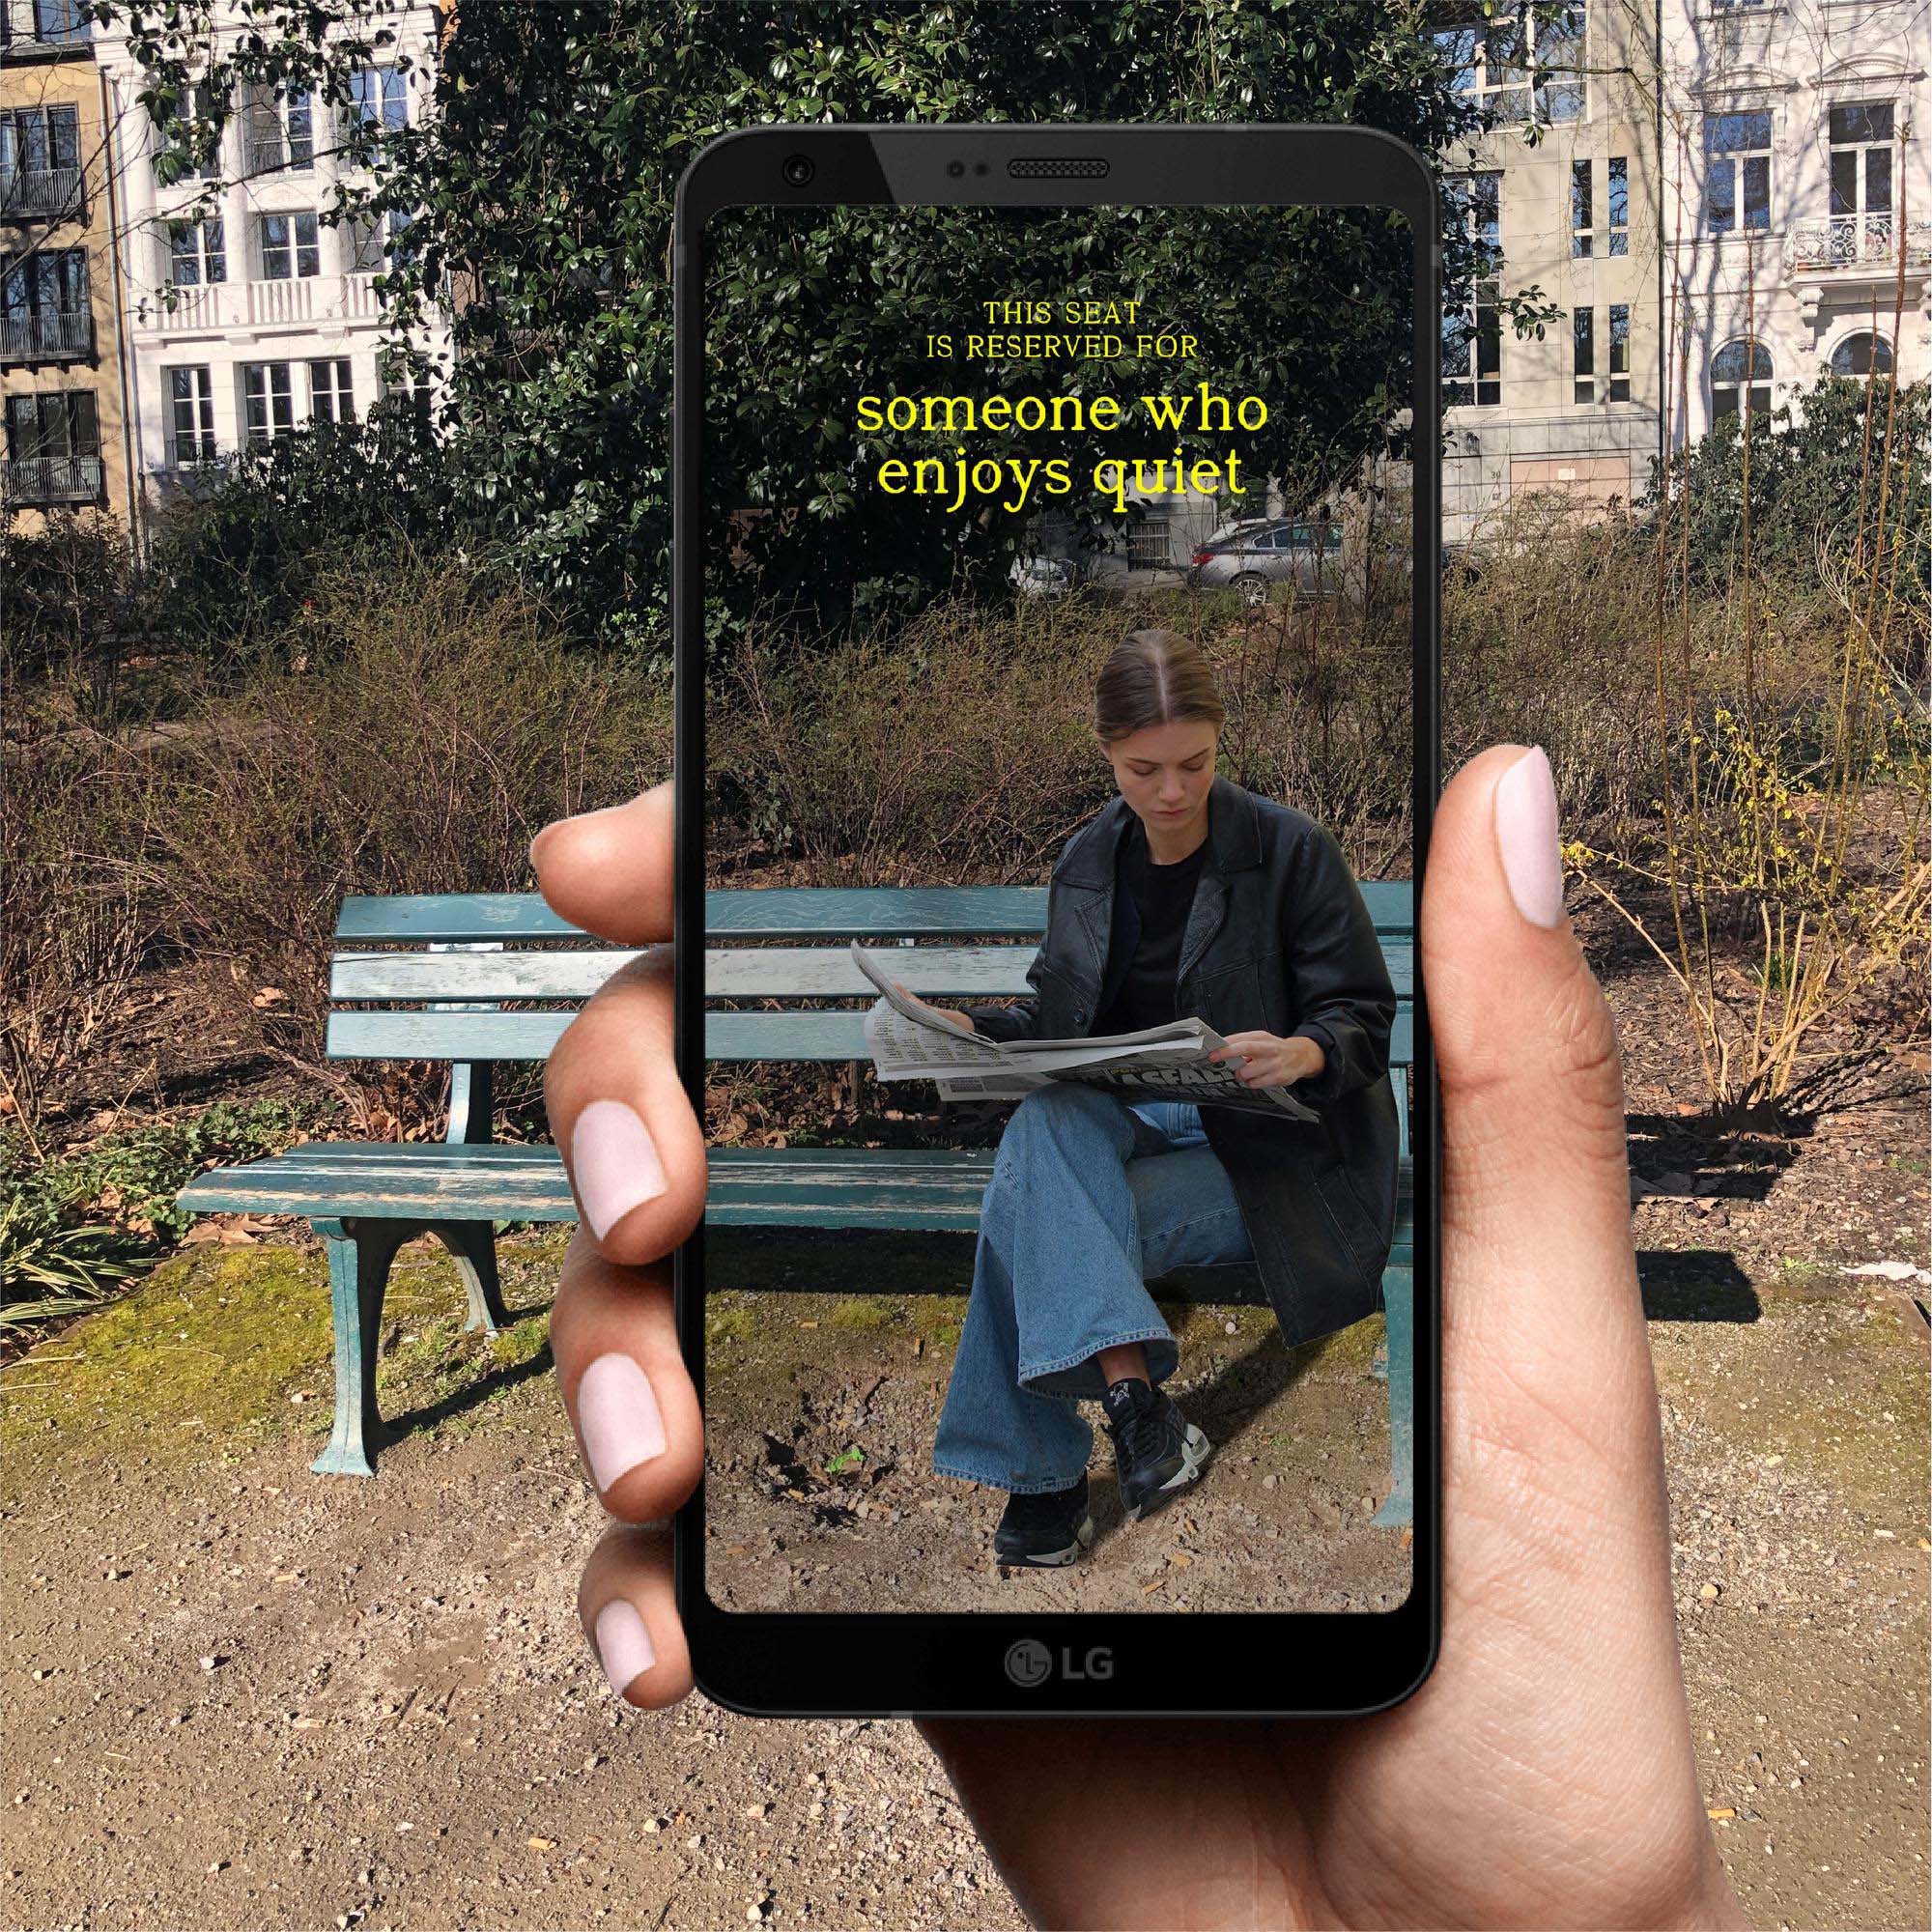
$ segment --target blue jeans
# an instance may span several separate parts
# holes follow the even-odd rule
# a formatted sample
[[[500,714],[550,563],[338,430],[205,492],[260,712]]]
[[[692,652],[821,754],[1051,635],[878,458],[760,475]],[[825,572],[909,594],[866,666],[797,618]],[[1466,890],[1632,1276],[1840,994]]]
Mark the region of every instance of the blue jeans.
[[[1041,1492],[1072,1486],[1087,1468],[1094,1435],[1075,1404],[1105,1392],[1096,1351],[1136,1341],[1146,1346],[1150,1378],[1158,1386],[1178,1366],[1178,1347],[1144,1283],[1175,1266],[1250,1261],[1253,1252],[1231,1182],[1191,1104],[1152,1100],[1131,1108],[1111,1094],[1065,1082],[1029,1094],[1007,1125],[983,1200],[970,1301],[933,1451],[937,1473],[1017,1492]]]

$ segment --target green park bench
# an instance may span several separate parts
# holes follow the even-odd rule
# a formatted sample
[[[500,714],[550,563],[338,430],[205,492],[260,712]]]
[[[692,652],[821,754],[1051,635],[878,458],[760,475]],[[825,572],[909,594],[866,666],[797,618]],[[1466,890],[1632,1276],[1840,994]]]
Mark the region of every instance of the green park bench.
[[[491,1142],[493,1064],[546,1059],[580,1006],[634,952],[590,940],[532,895],[349,896],[338,919],[325,1051],[331,1059],[449,1062],[452,1068],[446,1137],[433,1144],[310,1142],[258,1162],[201,1174],[179,1196],[187,1209],[304,1216],[326,1243],[331,1284],[336,1384],[332,1436],[312,1466],[319,1473],[369,1475],[382,1432],[375,1377],[384,1286],[396,1249],[414,1235],[433,1234],[450,1250],[469,1291],[469,1326],[494,1332],[504,1320],[494,1252],[496,1222],[574,1222],[577,1210],[555,1147]],[[867,1061],[860,1000],[872,996],[843,944],[853,938],[903,945],[901,980],[923,996],[993,998],[1020,994],[1046,911],[1044,888],[972,888],[935,890],[749,890],[707,893],[706,1057],[719,1063]],[[717,1227],[974,1232],[993,1151],[715,1148],[709,1151],[708,1223]],[[1374,1521],[1395,1528],[1411,1522],[1412,1296],[1405,1105],[1405,1186],[1397,1241],[1383,1285],[1392,1425],[1393,1490]],[[1363,887],[1402,1002],[1391,1047],[1401,1084],[1411,1059],[1412,893],[1404,881]],[[1202,1301],[1253,1304],[1263,1299],[1253,1267],[1192,1269],[1181,1291]]]

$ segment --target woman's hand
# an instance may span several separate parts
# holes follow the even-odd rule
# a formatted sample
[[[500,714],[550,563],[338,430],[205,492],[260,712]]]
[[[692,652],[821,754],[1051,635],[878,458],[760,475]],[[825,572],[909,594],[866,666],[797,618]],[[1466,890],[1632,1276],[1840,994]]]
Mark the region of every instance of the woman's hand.
[[[1320,1075],[1326,1064],[1322,1048],[1311,1038],[1299,1035],[1283,1037],[1260,1029],[1226,1036],[1226,1046],[1208,1056],[1214,1062],[1240,1060],[1236,1076],[1245,1085],[1260,1088],[1285,1087]]]
[[[1608,1015],[1563,912],[1554,801],[1542,753],[1498,747],[1461,771],[1440,801],[1422,912],[1423,959],[1439,1064],[1444,1135],[1442,1654],[1431,1678],[1404,1704],[1368,1718],[1270,1723],[950,1720],[923,1725],[1020,1904],[1036,1924],[1647,1926],[1744,1928],[1698,1791],[1672,1605],[1668,1508],[1657,1396],[1631,1236],[1621,1083]],[[672,1065],[669,952],[662,944],[606,983],[561,1038],[546,1071],[551,1122],[586,1218],[567,1255],[551,1330],[560,1388],[590,1476],[613,1522],[590,1559],[578,1599],[583,1628],[623,1698],[644,1709],[675,1703],[693,1684],[672,1598],[668,1536],[654,1523],[689,1495],[702,1466],[701,1415],[677,1346],[663,1255],[694,1228],[703,1206],[704,1148]],[[618,943],[642,947],[670,934],[670,794],[662,787],[628,805],[547,827],[532,851],[544,895],[565,920]]]
[[[899,982],[892,981],[895,990],[923,1012],[966,1034],[973,1035],[976,1031],[974,1024],[967,1015],[955,1010],[937,1008],[913,995]]]

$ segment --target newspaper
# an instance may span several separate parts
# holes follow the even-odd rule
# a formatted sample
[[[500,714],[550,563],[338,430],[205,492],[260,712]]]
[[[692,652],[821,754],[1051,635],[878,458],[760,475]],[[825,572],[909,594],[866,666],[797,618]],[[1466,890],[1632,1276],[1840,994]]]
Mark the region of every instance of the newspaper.
[[[1057,1078],[1101,1087],[1130,1101],[1159,1098],[1241,1109],[1313,1122],[1320,1117],[1287,1087],[1253,1088],[1236,1078],[1241,1058],[1216,1064],[1209,1056],[1228,1042],[1200,1019],[1189,1018],[1123,1035],[1060,1039],[991,1040],[933,1017],[899,987],[867,950],[852,941],[850,956],[881,996],[866,1015],[865,1037],[880,1080],[932,1079],[945,1100],[1019,1098]]]

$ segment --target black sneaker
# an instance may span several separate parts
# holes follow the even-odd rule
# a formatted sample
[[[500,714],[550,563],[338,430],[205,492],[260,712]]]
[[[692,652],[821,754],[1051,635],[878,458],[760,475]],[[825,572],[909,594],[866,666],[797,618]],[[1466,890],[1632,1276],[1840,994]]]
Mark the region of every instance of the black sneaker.
[[[1065,1490],[1031,1494],[1011,1493],[995,1533],[994,1551],[1001,1573],[1015,1567],[1063,1567],[1075,1563],[1094,1540],[1094,1527],[1088,1510],[1088,1479],[1084,1472],[1074,1486]]]
[[[1113,1439],[1122,1508],[1127,1520],[1136,1521],[1158,1511],[1198,1479],[1209,1452],[1209,1443],[1201,1429],[1185,1421],[1171,1398],[1143,1381],[1126,1378],[1108,1386],[1102,1401]]]

